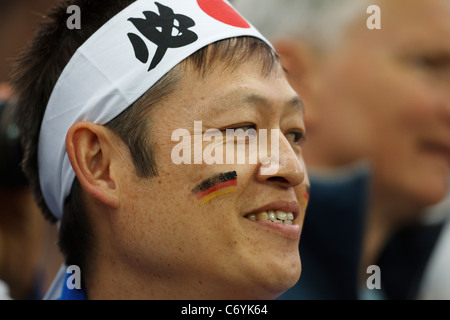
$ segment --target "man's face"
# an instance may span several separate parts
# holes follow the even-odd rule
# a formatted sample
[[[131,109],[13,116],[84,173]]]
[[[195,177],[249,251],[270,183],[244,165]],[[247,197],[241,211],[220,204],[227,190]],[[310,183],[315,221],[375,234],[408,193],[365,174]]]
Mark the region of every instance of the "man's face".
[[[143,284],[147,280],[164,279],[165,287],[155,287],[163,297],[170,282],[177,287],[177,293],[170,292],[170,298],[273,298],[296,283],[301,271],[298,244],[304,216],[307,181],[297,134],[304,132],[302,104],[287,82],[280,67],[268,77],[262,77],[260,62],[251,60],[233,71],[218,64],[203,78],[191,70],[185,72],[177,90],[152,110],[149,116],[150,129],[149,138],[154,143],[155,157],[159,175],[149,179],[132,179],[126,182],[126,194],[123,198],[125,216],[117,225],[120,233],[118,248],[130,265],[140,273]],[[194,150],[202,152],[215,141],[203,141],[199,149],[195,149],[194,121],[202,121],[202,134],[208,129],[219,129],[225,135],[225,129],[279,129],[282,133],[279,138],[279,166],[277,174],[261,175],[261,164],[205,164],[173,164],[173,149],[181,142],[172,140],[172,133],[185,128],[192,140],[192,149],[188,156],[194,161]],[[292,225],[249,220],[249,213],[257,214],[268,210],[292,212],[295,217]]]
[[[340,48],[332,52],[325,58],[316,75],[317,90],[308,101],[321,108],[315,141],[304,149],[307,163],[309,150],[321,148],[323,157],[338,165],[365,157],[371,157],[375,165],[375,190],[382,194],[388,195],[397,201],[401,199],[416,207],[432,204],[440,200],[446,194],[450,162],[450,41],[450,2],[441,0],[423,1],[418,0],[410,1],[399,0],[395,1],[380,1],[381,15],[381,30],[370,30],[365,26],[368,15],[354,25]]]

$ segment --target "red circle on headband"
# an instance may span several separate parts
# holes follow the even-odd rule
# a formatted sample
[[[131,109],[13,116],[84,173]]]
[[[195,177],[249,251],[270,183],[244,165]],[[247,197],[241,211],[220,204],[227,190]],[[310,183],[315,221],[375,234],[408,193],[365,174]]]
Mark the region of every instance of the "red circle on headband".
[[[221,22],[235,27],[244,28],[250,28],[250,25],[229,5],[222,0],[197,0],[199,7],[207,14],[213,18]]]

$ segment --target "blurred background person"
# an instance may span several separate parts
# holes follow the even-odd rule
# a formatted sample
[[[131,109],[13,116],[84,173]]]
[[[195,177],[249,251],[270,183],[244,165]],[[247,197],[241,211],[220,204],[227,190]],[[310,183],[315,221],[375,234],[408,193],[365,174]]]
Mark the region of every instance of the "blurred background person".
[[[42,19],[47,9],[58,0],[0,0],[0,83],[8,82],[12,64],[16,56],[31,39],[38,24]]]
[[[450,280],[448,250],[450,246],[450,229],[444,225],[450,213],[448,200],[450,157],[450,40],[450,2],[446,0],[340,0],[236,0],[232,3],[273,43],[280,54],[290,82],[305,102],[307,137],[303,152],[311,178],[311,199],[300,244],[303,268],[299,283],[282,297],[289,299],[355,299],[360,298],[413,299],[417,298],[450,299],[450,287],[435,292],[436,284]],[[356,174],[360,179],[345,179],[315,173],[344,167],[362,159],[368,160],[372,173]],[[366,269],[371,265],[379,265],[381,273],[381,289],[367,290],[366,281],[369,276]],[[369,29],[370,21],[379,18],[381,29]],[[380,10],[377,17],[371,5],[377,5]],[[350,188],[341,188],[350,183]],[[438,207],[429,207],[441,202]]]
[[[53,227],[44,220],[33,200],[27,181],[20,168],[21,155],[19,131],[12,121],[13,103],[6,101],[0,101],[0,219],[0,278],[3,282],[4,292],[9,292],[10,297],[14,299],[41,299],[56,271],[59,261],[56,244],[57,234]]]
[[[45,221],[34,202],[25,177],[20,169],[21,153],[19,131],[13,122],[14,102],[14,95],[8,83],[11,66],[17,54],[31,38],[35,28],[50,5],[57,0],[0,0],[0,209],[0,299],[41,299],[44,295],[59,267],[62,261],[57,246],[57,232],[56,227]]]

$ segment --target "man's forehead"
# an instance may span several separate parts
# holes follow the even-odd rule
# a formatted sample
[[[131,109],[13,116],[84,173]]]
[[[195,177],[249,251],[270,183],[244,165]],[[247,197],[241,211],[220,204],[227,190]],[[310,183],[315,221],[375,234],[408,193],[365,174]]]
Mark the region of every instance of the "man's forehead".
[[[247,94],[242,94],[241,98],[244,103],[252,105],[259,106],[266,108],[270,108],[274,105],[278,104],[286,108],[294,109],[295,110],[304,113],[304,107],[303,103],[301,99],[298,95],[288,95],[278,96],[274,99],[273,97],[269,97],[262,94],[246,93]]]
[[[236,110],[244,108],[253,107],[265,110],[272,110],[276,108],[281,108],[298,112],[304,114],[304,104],[300,97],[292,91],[288,90],[285,92],[275,95],[260,91],[256,91],[246,88],[239,88],[219,96],[214,99],[214,103],[209,108],[209,113],[218,114],[225,111],[232,110]]]
[[[416,50],[437,52],[437,51],[450,53],[450,42],[444,40],[450,37],[450,0],[432,0],[428,1],[414,0],[397,0],[395,1],[385,0],[374,1],[380,7],[381,13],[381,30],[371,30],[366,27],[366,23],[367,15],[363,15],[361,20],[358,20],[351,30],[357,33],[350,32],[349,37],[350,43],[354,41],[357,47],[362,50],[372,50],[373,45],[381,48],[408,51]]]
[[[445,31],[450,32],[450,19],[448,18],[450,13],[450,0],[431,0],[427,1],[415,0],[401,0],[393,1],[381,0],[382,28],[385,26],[390,29],[397,29],[403,33],[407,33],[411,34],[417,31],[422,30],[430,36],[431,36],[433,32],[439,31],[443,32]]]

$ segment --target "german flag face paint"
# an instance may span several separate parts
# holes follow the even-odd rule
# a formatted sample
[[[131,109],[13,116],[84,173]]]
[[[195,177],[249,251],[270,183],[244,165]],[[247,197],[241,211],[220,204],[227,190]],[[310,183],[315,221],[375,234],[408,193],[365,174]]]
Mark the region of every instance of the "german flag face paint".
[[[310,196],[310,186],[307,186],[305,192],[301,201],[301,207],[305,209],[303,210],[306,210],[309,200]]]
[[[232,172],[222,173],[207,179],[201,183],[192,190],[198,200],[201,200],[201,205],[218,196],[229,193],[236,192],[237,186],[237,175],[236,171],[230,171]]]

